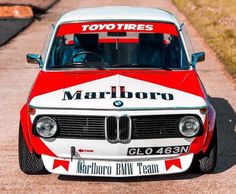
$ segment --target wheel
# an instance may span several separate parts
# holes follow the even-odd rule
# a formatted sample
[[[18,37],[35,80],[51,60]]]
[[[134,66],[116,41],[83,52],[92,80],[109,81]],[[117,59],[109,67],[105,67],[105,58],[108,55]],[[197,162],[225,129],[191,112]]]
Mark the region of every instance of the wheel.
[[[19,165],[21,170],[26,174],[44,174],[48,173],[45,168],[43,164],[42,160],[40,156],[34,153],[30,153],[30,152],[25,142],[21,126],[19,128],[19,136],[18,145],[18,149]]]
[[[201,153],[194,156],[192,164],[190,168],[191,171],[197,173],[209,173],[213,171],[215,169],[217,161],[217,128],[215,127],[213,134],[212,139],[206,152],[205,153]]]

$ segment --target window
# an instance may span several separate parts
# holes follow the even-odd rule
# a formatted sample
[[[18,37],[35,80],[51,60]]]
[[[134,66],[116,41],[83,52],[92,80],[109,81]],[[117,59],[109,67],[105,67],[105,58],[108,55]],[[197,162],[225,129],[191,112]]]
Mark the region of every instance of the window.
[[[129,22],[122,22],[108,23],[88,23],[66,24],[62,25],[58,30],[57,35],[54,40],[50,55],[49,61],[47,65],[47,69],[83,68],[143,68],[166,69],[188,69],[189,67],[185,51],[175,25],[167,23],[137,22],[133,23]]]
[[[54,25],[51,25],[51,26],[48,32],[46,40],[45,40],[43,48],[41,54],[42,60],[44,63],[46,56],[47,52],[50,42],[54,29]]]

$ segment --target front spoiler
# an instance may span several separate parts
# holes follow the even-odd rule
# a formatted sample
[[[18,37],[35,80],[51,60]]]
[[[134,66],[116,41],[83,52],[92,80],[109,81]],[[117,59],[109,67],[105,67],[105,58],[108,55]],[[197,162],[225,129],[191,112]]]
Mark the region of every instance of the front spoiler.
[[[127,160],[123,161],[113,160],[104,160],[78,159],[74,158],[73,160],[67,159],[58,158],[45,155],[42,155],[42,159],[45,167],[48,171],[52,173],[64,175],[87,176],[113,177],[124,177],[145,176],[150,175],[171,174],[185,172],[190,167],[193,158],[193,154],[184,155],[177,157],[173,158],[163,159],[157,158],[159,159],[141,160]]]

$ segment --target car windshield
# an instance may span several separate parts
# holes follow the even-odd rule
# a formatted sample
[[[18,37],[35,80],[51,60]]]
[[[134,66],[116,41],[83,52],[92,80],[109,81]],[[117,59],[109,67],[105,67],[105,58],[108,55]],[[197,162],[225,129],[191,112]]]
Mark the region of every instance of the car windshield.
[[[83,23],[77,23],[63,24],[59,27],[53,42],[47,64],[47,69],[83,68],[95,68],[99,69],[120,68],[143,68],[166,69],[188,69],[189,67],[188,61],[177,29],[175,25],[170,23],[138,22],[98,22],[96,23],[87,22]]]

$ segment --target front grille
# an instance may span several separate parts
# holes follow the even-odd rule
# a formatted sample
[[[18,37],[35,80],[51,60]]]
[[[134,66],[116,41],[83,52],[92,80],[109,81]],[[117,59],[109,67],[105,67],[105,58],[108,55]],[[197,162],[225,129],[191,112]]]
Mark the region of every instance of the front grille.
[[[154,116],[136,116],[132,117],[132,139],[141,139],[162,138],[181,137],[181,135],[178,129],[178,127],[180,120],[183,116],[184,115],[156,115]]]
[[[51,117],[58,123],[58,132],[55,137],[62,138],[92,139],[102,140],[106,139],[111,142],[118,142],[116,141],[124,142],[131,139],[142,139],[165,138],[171,138],[182,137],[178,129],[179,123],[181,118],[188,115],[165,115],[143,116],[130,116],[132,117],[124,116],[118,118],[113,116],[108,117],[100,116],[82,116],[48,115],[42,115]],[[37,135],[34,127],[33,134]],[[41,115],[34,120],[36,121]],[[195,116],[200,120],[196,114]]]
[[[105,117],[91,116],[52,116],[56,121],[58,125],[59,129],[59,134],[58,132],[57,137],[63,137],[83,139],[105,139],[104,122]]]
[[[131,136],[131,129],[130,122],[130,118],[126,116],[123,116],[119,118],[119,138],[121,141],[125,141],[130,140]]]
[[[109,142],[114,143],[118,143],[118,142],[122,143],[129,142],[131,138],[131,130],[130,119],[128,116],[124,116],[118,117],[110,116],[105,119],[105,132],[106,138]]]
[[[105,131],[106,135],[106,139],[110,141],[116,141],[117,139],[117,117],[111,116],[109,117],[107,117],[105,121],[106,125]]]

